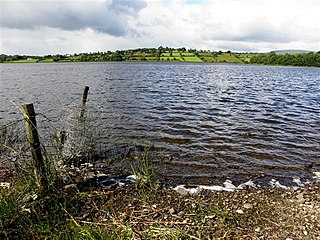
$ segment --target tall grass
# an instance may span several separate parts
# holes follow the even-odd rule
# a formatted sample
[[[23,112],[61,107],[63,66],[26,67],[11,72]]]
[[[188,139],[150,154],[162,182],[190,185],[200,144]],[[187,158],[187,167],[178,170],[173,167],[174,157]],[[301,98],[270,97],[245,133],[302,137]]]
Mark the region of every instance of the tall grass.
[[[156,190],[158,187],[154,171],[154,167],[152,163],[150,148],[150,147],[145,146],[143,152],[135,157],[136,161],[136,162],[132,164],[132,171],[136,178],[135,183],[136,187],[147,187]]]

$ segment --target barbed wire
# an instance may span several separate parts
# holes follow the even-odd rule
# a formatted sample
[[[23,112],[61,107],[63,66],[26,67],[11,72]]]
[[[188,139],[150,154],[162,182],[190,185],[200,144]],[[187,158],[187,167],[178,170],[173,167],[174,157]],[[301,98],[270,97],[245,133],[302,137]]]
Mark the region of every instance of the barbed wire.
[[[78,96],[68,103],[58,115],[54,116],[48,116],[47,114],[40,112],[36,113],[37,125],[41,147],[46,157],[56,160],[69,157],[69,159],[79,156],[88,160],[95,150],[96,151],[101,141],[102,135],[102,119],[100,115],[102,111],[102,107],[96,107],[90,100],[85,107],[84,107],[74,102],[80,98]],[[27,136],[25,124],[25,115],[19,119],[0,125],[0,163],[16,161],[23,162],[25,158],[30,158],[29,148],[29,144],[27,140]],[[61,135],[64,131],[66,139],[62,142]],[[80,112],[84,110],[84,114],[80,120]]]
[[[4,124],[0,126],[0,131],[1,131],[13,125],[20,123],[22,121],[24,121],[24,118],[20,118],[22,119],[15,120],[9,123]]]

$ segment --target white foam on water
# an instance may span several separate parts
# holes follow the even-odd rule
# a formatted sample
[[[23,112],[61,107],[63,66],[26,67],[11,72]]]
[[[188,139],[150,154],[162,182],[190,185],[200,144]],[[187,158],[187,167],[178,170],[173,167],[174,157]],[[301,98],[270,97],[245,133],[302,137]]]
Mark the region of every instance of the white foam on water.
[[[270,185],[273,187],[285,189],[290,189],[290,187],[288,187],[284,185],[283,185],[278,181],[274,179],[273,179],[269,182],[269,186]]]
[[[301,187],[305,185],[305,184],[302,183],[300,178],[298,177],[294,177],[293,180],[293,182],[297,184],[297,185]]]
[[[201,190],[220,191],[226,191],[231,192],[237,190],[241,190],[249,188],[260,188],[261,186],[255,183],[251,180],[248,181],[237,186],[234,185],[231,180],[227,180],[222,184],[225,186],[211,185],[213,186],[207,185],[200,185],[193,187],[188,187],[185,185],[179,185],[172,189],[176,191],[182,188],[184,192],[188,192],[189,194],[194,195],[198,194]],[[309,180],[303,181],[298,177],[294,177],[292,181],[292,182],[296,184],[298,186],[286,186],[280,183],[279,181],[275,179],[271,179],[269,183],[270,186],[275,188],[279,188],[287,190],[291,189],[296,190],[302,187],[311,183]],[[320,179],[320,172],[313,172],[315,176],[314,175],[313,179]]]
[[[256,184],[251,180],[248,181],[239,185],[238,188],[239,189],[241,190],[247,187],[256,188],[256,187],[260,187],[260,186]]]
[[[233,190],[238,188],[233,184],[231,180],[227,180],[223,183],[225,187],[226,188],[231,190],[232,188]]]
[[[314,172],[312,173],[316,175],[312,178],[315,179],[320,179],[320,172]]]
[[[135,180],[138,178],[134,175],[130,175],[126,177],[126,181],[135,182]]]

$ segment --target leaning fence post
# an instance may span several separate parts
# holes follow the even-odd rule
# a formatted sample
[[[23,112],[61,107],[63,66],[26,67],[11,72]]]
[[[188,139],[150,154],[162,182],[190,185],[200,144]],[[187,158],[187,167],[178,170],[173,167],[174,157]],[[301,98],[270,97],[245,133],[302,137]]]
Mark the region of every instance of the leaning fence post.
[[[32,158],[33,164],[35,166],[37,174],[39,177],[41,186],[46,190],[48,187],[48,183],[45,165],[41,150],[41,144],[40,144],[35,115],[36,115],[34,109],[33,104],[29,103],[22,106],[26,123],[27,138],[30,146],[30,150]]]
[[[81,108],[80,119],[82,119],[84,115],[85,107],[87,100],[89,88],[88,86],[85,86],[82,99],[82,104]]]

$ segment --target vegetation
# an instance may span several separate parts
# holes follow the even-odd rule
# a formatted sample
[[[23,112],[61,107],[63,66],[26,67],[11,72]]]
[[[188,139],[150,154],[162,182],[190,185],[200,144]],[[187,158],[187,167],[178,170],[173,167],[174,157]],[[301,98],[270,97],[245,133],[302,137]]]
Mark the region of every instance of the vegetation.
[[[272,53],[264,54],[258,54],[252,57],[250,60],[251,63],[270,65],[284,65],[297,66],[320,67],[320,52],[316,53],[312,53],[288,54],[289,53],[281,54],[277,54],[273,52]]]
[[[310,53],[288,54],[278,54],[274,52],[270,53],[234,53],[230,51],[225,52],[219,51],[201,50],[181,48],[172,48],[159,46],[159,48],[143,48],[102,52],[89,53],[69,54],[63,55],[59,54],[55,55],[37,56],[6,55],[2,54],[0,56],[0,62],[5,63],[19,63],[28,62],[32,63],[51,62],[92,62],[115,61],[128,61],[173,62],[199,62],[222,63],[246,63],[274,65],[308,66],[320,67],[320,52],[315,53],[311,52]]]

